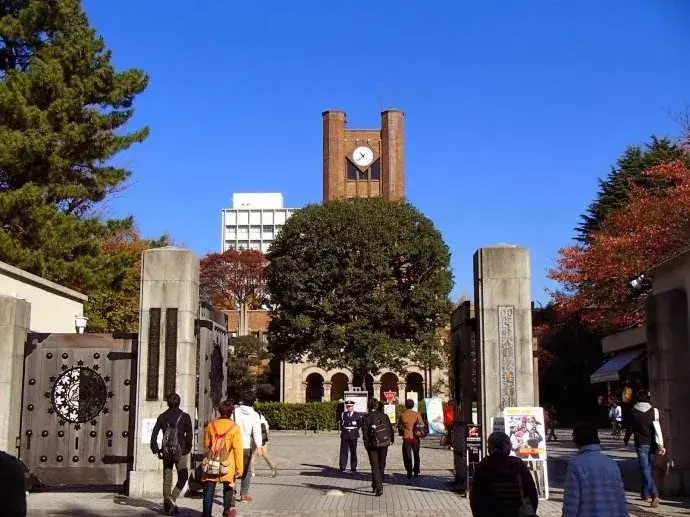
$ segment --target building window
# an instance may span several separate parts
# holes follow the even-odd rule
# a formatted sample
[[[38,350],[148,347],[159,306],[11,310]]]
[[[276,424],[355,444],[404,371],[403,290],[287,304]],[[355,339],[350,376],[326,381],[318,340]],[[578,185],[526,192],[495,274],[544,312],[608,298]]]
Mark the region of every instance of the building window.
[[[370,178],[373,180],[380,180],[380,176],[381,172],[380,167],[380,159],[378,159],[371,165],[370,170]]]
[[[346,160],[347,166],[347,179],[350,180],[357,180],[358,178],[359,169],[349,160]]]

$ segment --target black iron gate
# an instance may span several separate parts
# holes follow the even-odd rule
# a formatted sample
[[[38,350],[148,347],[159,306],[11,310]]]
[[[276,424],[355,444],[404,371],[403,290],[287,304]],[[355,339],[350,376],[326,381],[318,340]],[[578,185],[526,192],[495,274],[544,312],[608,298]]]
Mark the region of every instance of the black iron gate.
[[[124,485],[133,461],[133,445],[136,405],[136,374],[137,334],[32,334],[27,337],[23,386],[21,432],[19,447],[20,457],[42,484],[47,486],[70,485]]]

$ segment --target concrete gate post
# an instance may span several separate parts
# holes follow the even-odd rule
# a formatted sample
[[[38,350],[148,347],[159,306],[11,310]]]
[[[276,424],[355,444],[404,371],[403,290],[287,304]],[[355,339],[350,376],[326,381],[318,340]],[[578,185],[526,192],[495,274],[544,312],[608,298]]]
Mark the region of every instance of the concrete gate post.
[[[18,452],[16,446],[16,439],[20,436],[21,404],[25,345],[30,326],[31,304],[24,300],[9,296],[0,295],[0,355],[3,359],[0,363],[0,415],[0,449],[16,456]]]
[[[199,261],[192,251],[175,247],[165,247],[145,251],[142,258],[139,340],[136,428],[134,450],[134,470],[130,472],[129,493],[131,497],[162,497],[162,461],[152,454],[149,444],[151,430],[157,416],[167,408],[165,397],[169,392],[177,392],[181,398],[181,408],[195,420],[195,407],[197,360],[197,343],[195,327],[199,310]]]
[[[533,407],[535,403],[533,375],[533,355],[530,281],[530,262],[528,249],[509,245],[500,245],[478,249],[474,256],[475,299],[477,320],[476,337],[479,347],[479,387],[478,420],[480,424],[484,443],[491,431],[491,419],[506,407],[521,406]]]

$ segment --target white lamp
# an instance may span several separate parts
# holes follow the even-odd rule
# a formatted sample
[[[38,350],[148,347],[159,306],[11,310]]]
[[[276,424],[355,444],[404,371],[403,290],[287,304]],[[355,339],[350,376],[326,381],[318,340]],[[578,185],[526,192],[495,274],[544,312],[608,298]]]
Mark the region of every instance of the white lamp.
[[[78,334],[83,334],[85,329],[87,325],[88,318],[82,315],[76,315],[75,318],[75,326]]]

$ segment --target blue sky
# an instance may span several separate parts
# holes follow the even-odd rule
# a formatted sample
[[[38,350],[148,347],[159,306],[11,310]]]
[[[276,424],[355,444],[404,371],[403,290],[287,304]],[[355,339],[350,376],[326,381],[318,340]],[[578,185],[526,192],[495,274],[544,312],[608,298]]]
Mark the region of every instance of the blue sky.
[[[177,242],[202,254],[220,249],[220,209],[230,206],[232,192],[283,192],[287,207],[322,201],[321,112],[330,108],[346,110],[351,128],[376,128],[382,108],[400,108],[406,112],[406,189],[408,199],[434,221],[451,249],[455,283],[454,296],[472,292],[472,254],[479,247],[505,241],[531,248],[534,300],[545,302],[546,271],[553,266],[559,248],[569,243],[579,216],[596,193],[597,184],[627,145],[645,142],[651,134],[677,136],[680,130],[670,113],[682,111],[690,99],[690,3],[685,0],[531,0],[527,1],[297,0],[197,0],[119,0],[115,2],[85,0],[86,12],[113,52],[116,67],[141,67],[151,75],[149,89],[137,99],[134,125],[150,125],[150,139],[116,158],[116,162],[134,170],[130,188],[108,204],[110,215],[133,214],[145,236],[169,232]]]

